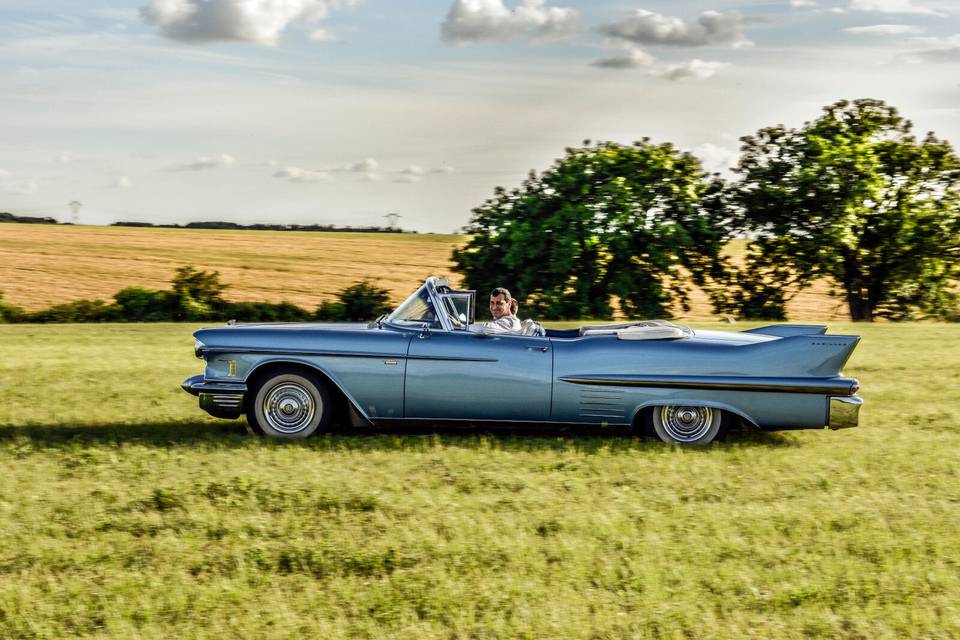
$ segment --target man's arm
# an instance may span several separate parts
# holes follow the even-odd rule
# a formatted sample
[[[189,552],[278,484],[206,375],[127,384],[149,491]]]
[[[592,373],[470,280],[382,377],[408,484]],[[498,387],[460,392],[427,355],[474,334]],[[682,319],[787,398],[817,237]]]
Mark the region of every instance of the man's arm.
[[[472,325],[469,330],[486,335],[499,334],[519,334],[522,330],[521,324],[516,316],[503,316],[497,320],[477,325]]]

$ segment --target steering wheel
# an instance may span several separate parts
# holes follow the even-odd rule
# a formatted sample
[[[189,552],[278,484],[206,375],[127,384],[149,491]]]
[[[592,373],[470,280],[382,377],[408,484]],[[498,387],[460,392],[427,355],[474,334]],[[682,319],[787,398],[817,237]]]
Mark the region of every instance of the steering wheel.
[[[457,316],[450,312],[446,312],[446,315],[449,320],[454,328],[465,328],[464,324]]]

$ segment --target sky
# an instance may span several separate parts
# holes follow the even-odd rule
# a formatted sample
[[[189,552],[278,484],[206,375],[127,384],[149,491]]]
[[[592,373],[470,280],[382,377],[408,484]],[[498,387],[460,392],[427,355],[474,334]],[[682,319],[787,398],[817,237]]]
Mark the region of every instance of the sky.
[[[75,201],[80,224],[108,224],[117,220],[168,223],[208,220],[284,224],[386,225],[392,212],[403,229],[447,233],[460,229],[497,186],[517,187],[530,170],[545,171],[567,148],[589,140],[669,142],[700,157],[706,170],[723,172],[736,163],[740,138],[770,124],[800,125],[819,116],[822,107],[840,99],[879,98],[898,108],[921,136],[928,131],[960,145],[960,3],[955,0],[772,0],[767,2],[660,0],[103,0],[0,0],[0,211],[73,220]]]

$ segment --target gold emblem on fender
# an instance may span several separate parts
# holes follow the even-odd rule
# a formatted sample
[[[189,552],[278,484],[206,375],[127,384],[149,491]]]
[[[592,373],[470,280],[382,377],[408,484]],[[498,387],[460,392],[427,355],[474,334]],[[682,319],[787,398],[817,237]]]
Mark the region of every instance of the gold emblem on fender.
[[[232,359],[226,361],[227,365],[227,377],[235,377],[237,374],[237,361]]]

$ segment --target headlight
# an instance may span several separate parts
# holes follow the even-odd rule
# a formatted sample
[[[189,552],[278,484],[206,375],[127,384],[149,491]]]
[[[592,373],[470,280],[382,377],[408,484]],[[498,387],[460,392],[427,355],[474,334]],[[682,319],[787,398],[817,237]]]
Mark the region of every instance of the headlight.
[[[195,340],[194,349],[195,356],[198,358],[203,358],[203,352],[206,346],[199,340]]]

